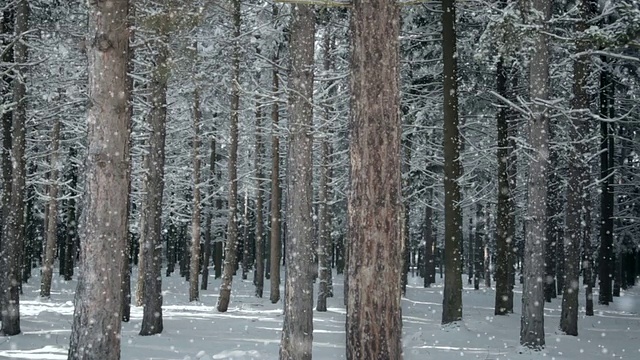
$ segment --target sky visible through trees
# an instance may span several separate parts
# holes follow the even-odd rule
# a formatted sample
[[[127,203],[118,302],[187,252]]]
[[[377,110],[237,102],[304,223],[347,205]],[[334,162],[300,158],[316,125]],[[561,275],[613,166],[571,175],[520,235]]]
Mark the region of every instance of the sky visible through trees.
[[[637,0],[501,0],[497,1],[311,0],[154,0],[4,0],[0,5],[0,113],[1,117],[0,298],[0,357],[63,359],[276,359],[443,359],[471,356],[486,358],[635,358],[640,356],[640,293],[635,286],[640,274],[640,7]]]

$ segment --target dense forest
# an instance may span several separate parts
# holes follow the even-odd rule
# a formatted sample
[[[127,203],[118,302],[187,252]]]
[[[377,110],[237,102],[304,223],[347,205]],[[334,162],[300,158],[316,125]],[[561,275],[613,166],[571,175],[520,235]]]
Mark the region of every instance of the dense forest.
[[[2,197],[0,248],[0,304],[3,336],[21,336],[21,299],[25,285],[37,280],[41,301],[54,298],[55,284],[77,280],[68,359],[120,359],[122,323],[132,321],[131,308],[143,308],[139,335],[157,335],[168,329],[163,320],[163,278],[182,276],[184,300],[197,303],[214,290],[218,313],[233,308],[238,281],[251,280],[255,297],[266,297],[283,312],[279,359],[311,360],[315,315],[344,297],[346,359],[402,359],[403,297],[417,276],[424,288],[442,286],[440,321],[445,328],[464,325],[463,288],[488,291],[495,299],[491,315],[521,314],[519,344],[530,352],[545,350],[545,321],[554,321],[563,335],[578,336],[579,319],[594,315],[594,306],[609,306],[640,277],[640,4],[635,0],[466,0],[419,1],[401,0],[89,0],[4,0],[0,5],[0,86]],[[561,316],[545,320],[544,305],[561,298]],[[522,305],[514,300],[514,292],[522,293]]]

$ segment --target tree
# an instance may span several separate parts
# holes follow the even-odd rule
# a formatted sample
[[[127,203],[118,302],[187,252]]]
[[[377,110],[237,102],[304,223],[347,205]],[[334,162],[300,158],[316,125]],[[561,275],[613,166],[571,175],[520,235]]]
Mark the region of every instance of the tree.
[[[50,181],[49,187],[49,198],[47,206],[48,212],[46,220],[46,238],[45,251],[43,261],[41,287],[40,296],[46,298],[50,297],[51,287],[57,240],[58,196],[58,179],[60,131],[61,121],[57,117],[53,127],[51,145],[50,164],[51,168],[49,177]]]
[[[200,109],[200,90],[197,84],[194,93],[193,118],[194,131],[193,146],[193,201],[192,220],[190,270],[190,276],[189,281],[190,285],[189,292],[189,301],[199,301],[199,289],[198,285],[200,270],[200,250],[201,219],[200,171],[200,161],[199,157],[200,137],[201,110]]]
[[[26,171],[25,145],[26,137],[26,80],[27,45],[23,38],[13,46],[14,58],[13,102],[16,104],[12,112],[11,145],[11,159],[12,163],[11,180],[11,193],[6,211],[4,215],[2,245],[0,256],[0,269],[5,279],[2,283],[3,287],[0,292],[2,326],[0,333],[5,336],[17,335],[21,332],[20,325],[19,296],[21,279],[22,259],[21,255],[24,242],[24,218]],[[22,38],[28,30],[30,8],[27,0],[16,1],[15,10],[15,35]]]
[[[348,202],[348,224],[349,240],[348,271],[349,283],[347,301],[347,359],[402,359],[401,337],[402,331],[401,307],[402,237],[404,223],[401,186],[401,131],[399,85],[399,62],[398,47],[400,27],[399,8],[394,0],[380,0],[368,1],[354,0],[351,27],[352,33],[351,74],[351,110],[350,155],[351,189]]]
[[[255,161],[256,177],[256,221],[255,236],[256,268],[254,282],[256,287],[255,294],[257,297],[262,298],[263,294],[265,272],[264,245],[264,228],[263,205],[264,198],[263,181],[263,161],[264,143],[262,131],[263,108],[257,100],[256,108],[255,121],[256,137],[255,141],[256,147]]]
[[[229,186],[228,205],[229,203],[228,237],[225,252],[224,270],[222,278],[222,283],[220,287],[220,295],[217,305],[218,312],[226,312],[229,304],[233,277],[236,268],[238,235],[237,218],[238,183],[237,174],[238,142],[238,127],[240,92],[239,84],[240,68],[240,46],[241,24],[241,0],[233,0],[232,5],[232,15],[234,32],[231,81],[232,82],[231,97],[230,138],[230,145],[228,165]]]
[[[460,156],[460,141],[458,125],[457,71],[455,15],[455,0],[442,0],[443,12],[442,16],[443,58],[444,127],[443,131],[444,143],[444,180],[445,202],[445,281],[443,302],[442,323],[448,324],[462,319],[462,256],[461,252],[462,238],[462,214],[460,206],[460,188],[458,181],[461,174]]]
[[[121,279],[128,234],[127,224],[129,179],[128,175],[130,126],[130,113],[128,109],[127,64],[129,55],[129,32],[122,29],[127,29],[129,0],[113,2],[92,2],[88,4],[89,14],[88,28],[91,40],[87,42],[89,100],[87,144],[86,185],[83,233],[81,239],[80,267],[81,271],[75,298],[75,308],[69,352],[69,359],[120,359],[120,345],[122,290]]]
[[[546,180],[549,148],[548,141],[549,121],[545,101],[549,99],[549,48],[545,31],[551,12],[551,0],[533,0],[533,11],[527,15],[532,17],[532,24],[537,30],[533,36],[533,54],[529,62],[530,80],[531,115],[529,119],[529,145],[532,150],[528,183],[528,195],[525,250],[523,269],[523,277],[524,281],[523,290],[520,338],[520,344],[529,348],[539,350],[545,346],[544,321],[544,262],[546,226],[546,208],[547,186]]]
[[[207,290],[208,286],[209,269],[212,247],[211,248],[212,226],[213,211],[210,206],[206,215],[205,226],[205,235],[203,251],[203,264],[202,275],[201,290]],[[210,143],[210,158],[209,162],[210,168],[210,178],[213,182],[216,170],[215,164],[216,158],[216,142],[214,137],[212,137]],[[215,186],[210,186],[210,195],[214,194],[215,190]]]
[[[311,184],[312,180],[312,148],[314,53],[316,15],[312,5],[294,4],[291,11],[290,34],[289,109],[289,132],[288,165],[289,172],[287,204],[287,245],[285,253],[286,262],[284,318],[280,356],[280,360],[310,360],[312,356],[313,324],[313,269],[312,238],[313,234],[312,209],[313,192]]]

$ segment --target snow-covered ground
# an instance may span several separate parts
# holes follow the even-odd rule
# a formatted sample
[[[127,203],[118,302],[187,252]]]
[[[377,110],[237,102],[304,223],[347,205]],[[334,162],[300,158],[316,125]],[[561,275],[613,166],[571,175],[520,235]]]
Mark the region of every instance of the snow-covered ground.
[[[518,345],[520,322],[520,292],[516,291],[515,314],[496,318],[493,314],[494,290],[482,288],[478,291],[465,287],[463,299],[464,309],[464,321],[460,326],[443,328],[441,324],[442,280],[434,287],[426,289],[420,286],[422,279],[412,278],[403,302],[403,332],[405,359],[434,359],[441,360],[466,358],[477,359],[581,359],[640,359],[640,291],[633,289],[625,293],[609,307],[596,305],[594,317],[585,317],[581,311],[578,337],[566,336],[558,332],[561,299],[545,305],[546,349],[540,353],[520,353]],[[235,278],[230,307],[228,313],[218,313],[215,308],[220,281],[211,277],[209,290],[201,293],[201,303],[188,303],[188,284],[178,275],[163,279],[164,297],[164,331],[161,335],[148,337],[138,336],[143,308],[132,306],[131,322],[123,324],[122,345],[122,359],[177,359],[277,359],[282,320],[281,303],[274,305],[269,302],[269,281],[265,281],[265,297],[260,299],[253,296],[254,288],[251,280],[241,281],[239,276]],[[66,359],[73,309],[72,303],[76,282],[65,282],[55,277],[50,301],[39,299],[39,278],[36,274],[25,287],[21,303],[21,325],[23,334],[9,338],[0,338],[0,358],[37,359]],[[336,297],[328,300],[329,312],[314,314],[314,359],[344,359],[345,336],[342,275],[334,278]]]

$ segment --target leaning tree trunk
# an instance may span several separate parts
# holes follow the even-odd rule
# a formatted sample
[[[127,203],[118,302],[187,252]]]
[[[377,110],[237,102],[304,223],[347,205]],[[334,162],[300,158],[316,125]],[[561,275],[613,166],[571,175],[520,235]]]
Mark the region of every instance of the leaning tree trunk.
[[[401,246],[404,223],[401,182],[401,123],[399,107],[399,63],[398,48],[400,27],[399,8],[394,0],[376,0],[370,1],[354,0],[351,24],[352,36],[351,114],[350,157],[351,190],[348,203],[348,234],[349,238],[347,316],[347,359],[402,359],[401,279],[403,250]]]
[[[444,155],[445,227],[445,275],[442,320],[443,324],[451,323],[462,319],[462,283],[461,274],[463,265],[461,256],[462,234],[462,214],[460,206],[460,188],[458,182],[461,173],[460,156],[460,139],[458,125],[457,71],[455,15],[455,0],[442,0],[443,14],[442,13],[443,57],[444,66],[443,70],[444,116],[444,127],[443,131],[444,143]]]
[[[50,163],[51,168],[49,179],[50,179],[48,199],[48,211],[46,220],[47,224],[46,229],[46,239],[45,250],[43,260],[40,296],[44,298],[49,298],[50,294],[53,274],[53,269],[56,251],[57,240],[58,196],[58,178],[59,172],[58,167],[60,131],[61,122],[58,117],[55,121],[52,133]]]
[[[547,186],[546,179],[548,160],[548,137],[549,123],[547,109],[543,102],[549,99],[549,49],[544,29],[551,13],[551,0],[533,0],[533,10],[538,13],[533,21],[534,25],[539,29],[534,36],[534,47],[535,51],[529,64],[530,76],[530,96],[532,103],[531,107],[532,111],[529,121],[529,145],[532,150],[528,183],[528,195],[525,251],[523,277],[524,281],[523,290],[520,338],[520,344],[526,347],[537,350],[543,348],[545,344],[544,323],[544,282],[538,280],[544,278],[544,253],[546,230],[546,208]]]
[[[15,66],[13,84],[13,100],[16,104],[13,111],[11,142],[11,158],[12,162],[11,181],[11,193],[3,225],[2,248],[0,254],[0,270],[4,279],[2,288],[0,292],[2,326],[0,333],[5,336],[18,335],[21,331],[20,326],[19,297],[22,265],[21,256],[24,240],[24,214],[26,169],[25,147],[26,131],[25,125],[26,121],[26,85],[25,81],[27,56],[27,46],[24,38],[13,45]],[[15,4],[15,34],[22,37],[28,29],[28,21],[30,8],[27,0],[21,0]]]
[[[315,29],[316,15],[312,5],[294,4],[291,11],[290,34],[290,44],[291,60],[289,78],[289,132],[288,167],[289,175],[287,197],[287,247],[285,253],[286,262],[284,318],[280,356],[280,360],[310,360],[312,353],[313,327],[313,268],[309,265],[313,263],[312,241],[313,233],[312,208],[313,194],[312,185],[312,142],[313,110],[313,82]]]
[[[201,117],[200,102],[200,91],[197,86],[194,93],[194,106],[193,110],[194,116],[194,128],[193,151],[193,203],[191,241],[190,274],[189,301],[199,301],[199,284],[198,284],[200,272],[200,256],[201,212],[201,197],[199,185],[200,181],[200,164],[199,153],[200,141],[199,137]]]
[[[220,287],[220,294],[217,305],[217,311],[226,313],[230,299],[233,276],[236,267],[238,234],[237,221],[237,196],[238,186],[237,181],[238,135],[238,126],[240,91],[239,85],[240,77],[240,58],[241,0],[233,0],[232,16],[234,29],[234,36],[233,53],[231,63],[231,77],[232,87],[231,91],[230,144],[228,165],[229,183],[229,187],[228,204],[229,208],[228,230],[228,237],[225,252],[224,270],[222,278],[222,283]]]
[[[127,31],[129,0],[111,2],[89,2],[89,27],[93,40],[87,43],[89,89],[89,100],[92,105],[88,111],[88,124],[84,219],[80,264],[81,273],[75,299],[75,310],[69,352],[69,359],[120,359],[122,284],[122,271],[128,237],[127,216],[129,182],[128,173],[129,160],[130,114],[128,110],[127,65],[129,46],[129,35]]]
[[[587,84],[589,72],[589,59],[585,56],[579,56],[574,63],[574,78],[572,106],[572,123],[569,132],[573,144],[569,161],[569,185],[567,189],[566,228],[564,239],[565,247],[565,286],[563,290],[562,306],[560,322],[560,330],[569,335],[578,336],[578,315],[579,307],[578,300],[580,283],[579,278],[581,266],[581,241],[585,235],[586,203],[590,170],[586,161],[587,149],[584,142],[589,131],[588,125],[589,117],[589,96],[587,92]],[[590,0],[581,0],[579,4],[580,18],[576,25],[577,34],[582,34],[588,27]],[[576,52],[580,53],[587,50],[588,44],[579,39],[576,48]]]
[[[145,202],[142,215],[144,219],[140,222],[144,224],[142,234],[140,251],[142,255],[138,270],[143,272],[143,286],[142,293],[143,317],[140,335],[151,335],[161,333],[163,329],[162,306],[163,301],[161,268],[162,258],[162,207],[164,187],[165,147],[167,110],[166,107],[167,101],[166,97],[169,72],[169,50],[167,46],[169,39],[168,35],[162,34],[155,44],[157,49],[155,61],[156,66],[153,70],[151,88],[151,101],[152,109],[149,117],[151,129],[148,142],[149,146],[146,161],[147,165]]]

